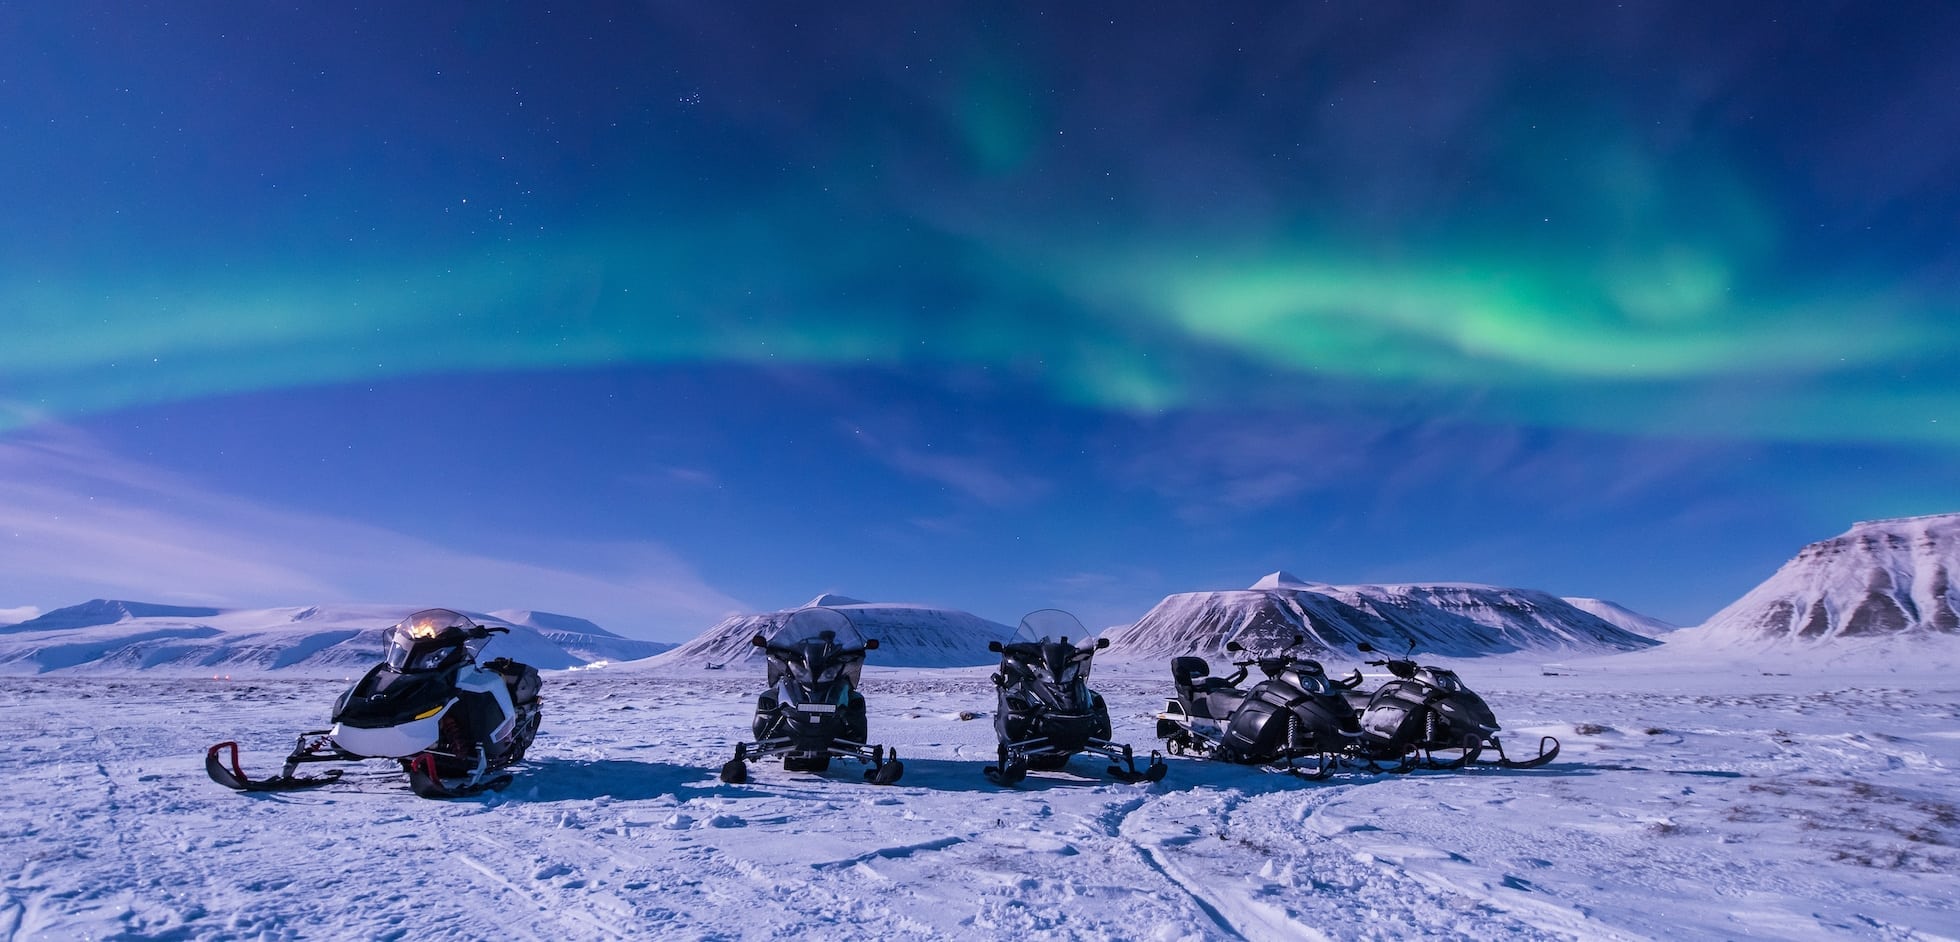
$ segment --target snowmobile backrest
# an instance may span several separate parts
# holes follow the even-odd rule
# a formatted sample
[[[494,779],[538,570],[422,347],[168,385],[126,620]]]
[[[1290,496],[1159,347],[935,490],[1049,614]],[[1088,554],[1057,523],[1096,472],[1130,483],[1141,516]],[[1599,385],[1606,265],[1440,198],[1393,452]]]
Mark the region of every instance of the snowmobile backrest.
[[[505,681],[514,704],[523,704],[536,700],[541,689],[541,677],[537,669],[530,665],[514,661],[506,657],[499,657],[482,666],[501,675]]]
[[[1203,658],[1194,656],[1174,657],[1171,664],[1174,682],[1181,696],[1188,699],[1196,687],[1211,674],[1209,665]]]

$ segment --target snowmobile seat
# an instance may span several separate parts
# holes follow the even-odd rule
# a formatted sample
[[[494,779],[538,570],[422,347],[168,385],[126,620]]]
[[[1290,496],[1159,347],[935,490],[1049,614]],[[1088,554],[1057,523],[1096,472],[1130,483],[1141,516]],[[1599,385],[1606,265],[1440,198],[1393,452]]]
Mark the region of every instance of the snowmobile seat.
[[[536,700],[541,688],[541,676],[535,667],[503,657],[486,662],[483,667],[502,676],[509,690],[513,704],[524,704]]]
[[[1210,693],[1235,689],[1223,678],[1211,676],[1210,667],[1203,658],[1194,656],[1173,657],[1171,666],[1175,685],[1181,697],[1187,700],[1195,700]]]

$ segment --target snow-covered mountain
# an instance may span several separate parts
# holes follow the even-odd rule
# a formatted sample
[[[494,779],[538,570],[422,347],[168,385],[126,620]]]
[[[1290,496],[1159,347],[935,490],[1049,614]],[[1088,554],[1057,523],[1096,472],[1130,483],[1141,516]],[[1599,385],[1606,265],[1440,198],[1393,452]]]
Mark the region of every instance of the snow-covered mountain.
[[[675,644],[625,638],[604,629],[587,619],[552,613],[527,610],[497,610],[478,620],[486,624],[499,624],[530,629],[567,652],[587,662],[636,660],[652,656],[674,648]]]
[[[173,606],[100,599],[52,611],[22,623],[0,628],[0,674],[35,674],[55,671],[109,673],[144,671],[184,673],[254,673],[271,671],[340,674],[363,670],[381,658],[383,631],[419,606],[358,605],[236,609]],[[510,627],[511,633],[494,637],[484,649],[483,657],[508,656],[543,669],[563,669],[594,661],[645,657],[670,647],[618,637],[586,621],[547,613],[509,612],[522,618],[470,614],[482,624]]]
[[[1698,628],[1683,632],[1680,638],[1701,645],[1740,644],[1819,644],[1838,640],[1960,637],[1960,588],[1953,577],[1960,572],[1960,513],[1859,522],[1842,535],[1807,545],[1771,577]]]
[[[1661,640],[1682,627],[1672,623],[1639,613],[1611,601],[1584,597],[1563,597],[1563,601],[1622,629],[1641,636]]]
[[[1283,571],[1267,575],[1248,589],[1172,594],[1134,624],[1104,633],[1111,641],[1110,656],[1121,659],[1160,659],[1183,654],[1216,655],[1232,639],[1254,649],[1284,645],[1296,635],[1304,636],[1308,650],[1351,654],[1357,642],[1366,641],[1383,650],[1400,653],[1412,640],[1419,654],[1464,657],[1532,650],[1605,653],[1651,647],[1657,642],[1618,627],[1555,596],[1534,590],[1456,583],[1340,586],[1307,582]]]
[[[1007,639],[1014,629],[962,611],[899,603],[873,603],[826,592],[800,607],[824,606],[844,613],[866,639],[877,639],[880,647],[866,658],[868,666],[939,667],[968,666],[996,663],[998,656],[988,651],[988,642]],[[695,638],[652,660],[653,664],[696,666],[750,664],[760,667],[764,658],[752,642],[754,635],[769,633],[796,609],[730,616]]]

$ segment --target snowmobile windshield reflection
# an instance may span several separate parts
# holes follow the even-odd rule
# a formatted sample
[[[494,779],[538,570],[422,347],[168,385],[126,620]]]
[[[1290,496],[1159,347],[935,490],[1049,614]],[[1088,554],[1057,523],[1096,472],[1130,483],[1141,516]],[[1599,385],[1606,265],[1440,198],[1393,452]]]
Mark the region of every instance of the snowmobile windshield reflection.
[[[461,662],[467,654],[472,656],[477,652],[467,647],[471,639],[469,630],[476,625],[467,617],[449,609],[430,609],[415,613],[388,629],[384,636],[385,662],[390,669],[400,672],[422,672],[442,669]]]

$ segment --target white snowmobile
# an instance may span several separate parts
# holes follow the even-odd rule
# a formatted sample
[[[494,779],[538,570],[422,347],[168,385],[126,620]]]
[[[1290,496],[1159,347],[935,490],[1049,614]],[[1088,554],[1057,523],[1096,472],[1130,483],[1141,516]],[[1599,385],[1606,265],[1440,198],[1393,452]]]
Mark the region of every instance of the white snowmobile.
[[[1160,781],[1168,769],[1154,750],[1145,769],[1138,771],[1131,745],[1112,743],[1111,719],[1104,699],[1087,685],[1094,652],[1108,646],[1108,641],[1085,629],[1073,615],[1056,609],[1042,609],[1024,617],[1009,642],[990,641],[989,650],[1001,654],[1000,670],[991,677],[997,688],[995,724],[998,740],[998,764],[982,770],[996,784],[1013,785],[1024,779],[1029,770],[1059,770],[1078,752],[1091,752],[1109,759],[1108,774],[1124,782]]]
[[[541,679],[536,668],[503,657],[478,665],[475,658],[494,633],[508,633],[508,628],[480,626],[464,615],[447,609],[430,609],[412,614],[385,632],[385,658],[340,697],[334,708],[331,728],[301,733],[278,776],[254,780],[241,771],[236,741],[220,742],[207,750],[206,771],[215,782],[238,791],[280,791],[324,786],[341,778],[340,768],[313,777],[295,774],[302,764],[387,758],[400,762],[416,795],[429,798],[460,797],[506,786],[512,777],[499,771],[521,760],[539,728]]]
[[[759,696],[751,729],[756,741],[736,744],[735,757],[721,767],[720,779],[734,785],[748,781],[748,762],[781,754],[785,771],[825,772],[834,756],[849,758],[871,765],[863,773],[866,780],[883,786],[897,782],[904,766],[881,745],[869,745],[865,701],[857,689],[866,652],[877,648],[879,642],[862,638],[847,615],[834,609],[815,607],[793,611],[771,635],[757,634],[751,642],[766,651],[769,689]]]

